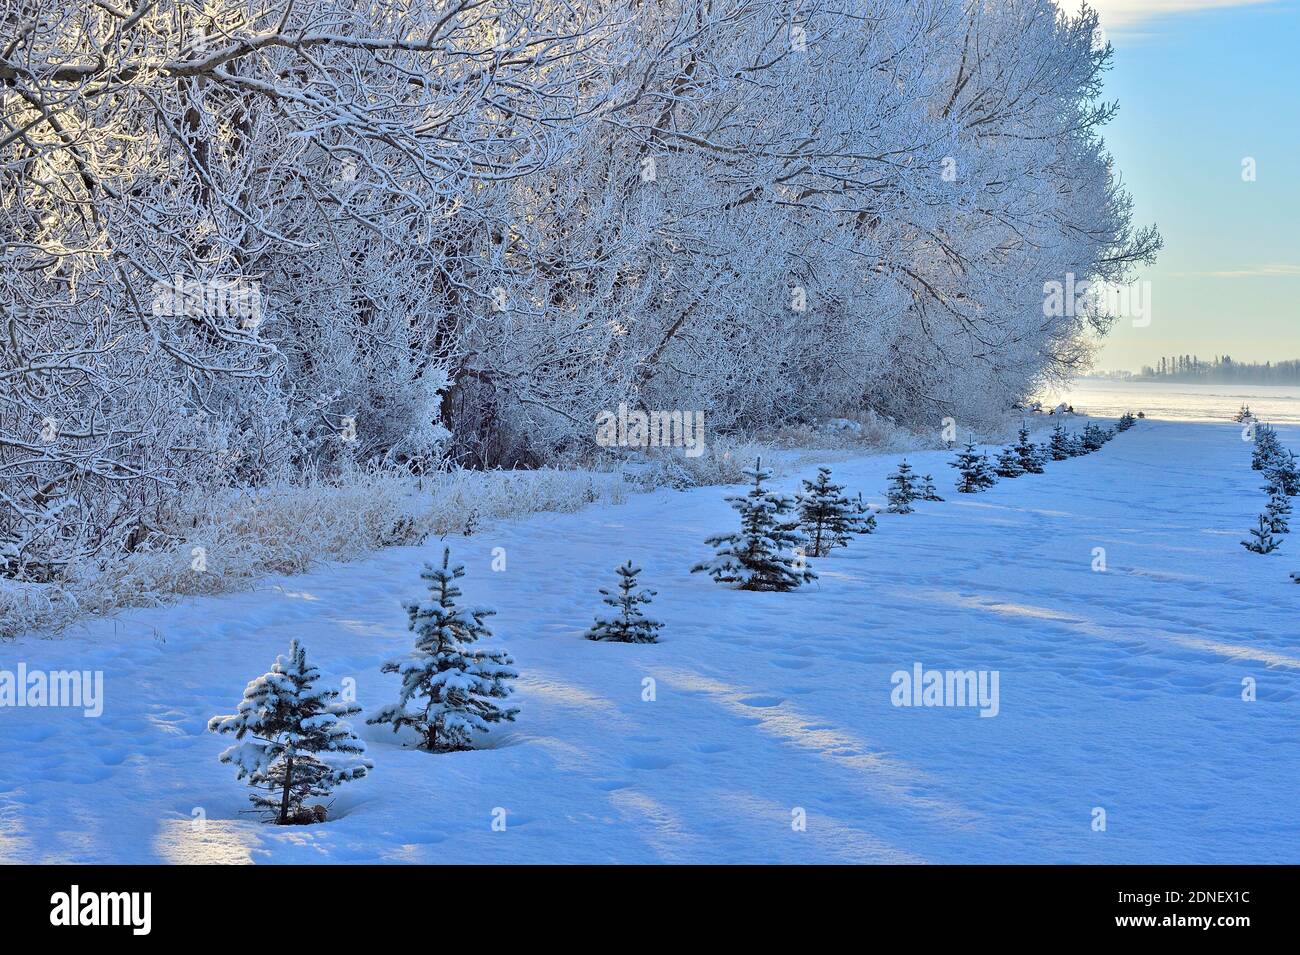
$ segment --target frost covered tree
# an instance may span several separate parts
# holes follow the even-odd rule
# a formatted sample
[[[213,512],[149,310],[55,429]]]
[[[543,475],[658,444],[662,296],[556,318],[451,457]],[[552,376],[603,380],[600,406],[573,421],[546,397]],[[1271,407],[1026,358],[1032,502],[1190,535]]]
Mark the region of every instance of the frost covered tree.
[[[745,430],[870,408],[907,425],[955,411],[992,422],[1015,400],[1077,372],[1114,318],[1089,301],[1057,309],[1026,276],[1122,284],[1161,248],[1157,230],[1140,226],[1101,136],[1116,107],[1101,98],[1112,50],[1097,41],[1097,13],[1064,14],[1049,0],[1001,0],[997,3],[765,0],[370,2],[358,0],[157,0],[149,3],[25,0],[0,9],[0,318],[5,322],[0,353],[0,574],[49,581],[86,562],[177,545],[174,516],[188,502],[322,472],[331,477],[374,466],[421,472],[445,463],[530,466],[592,454],[591,415],[625,401],[658,408],[708,409],[713,428]],[[255,309],[228,308],[231,293],[257,295]]]
[[[803,490],[796,498],[800,529],[807,543],[809,556],[818,557],[828,556],[834,547],[845,547],[854,535],[873,532],[876,520],[860,497],[855,501],[843,495],[843,486],[831,482],[831,472],[829,468],[819,466],[816,480],[802,480]]]
[[[1014,446],[1008,446],[1000,452],[995,468],[995,472],[999,478],[1016,478],[1025,473],[1019,454]]]
[[[917,478],[907,461],[903,459],[894,473],[889,476],[889,486],[886,493],[888,502],[887,510],[891,513],[900,514],[913,513],[912,503],[922,497],[922,491]]]
[[[1259,517],[1257,526],[1249,531],[1250,539],[1241,542],[1246,549],[1255,553],[1266,554],[1274,552],[1281,546],[1281,542],[1273,536],[1268,515],[1262,513]]]
[[[295,639],[287,656],[280,656],[270,671],[249,683],[235,714],[213,717],[208,724],[209,731],[234,735],[238,742],[221,753],[220,761],[236,766],[238,779],[246,779],[257,791],[249,796],[256,809],[273,814],[280,825],[325,820],[323,807],[304,808],[305,799],[327,795],[339,784],[364,777],[374,764],[362,755],[366,747],[343,718],[358,714],[361,707],[339,701],[339,691],[314,687],[321,673],[306,661],[306,649]]]
[[[988,459],[987,455],[976,450],[975,443],[971,439],[950,465],[958,470],[960,475],[957,490],[962,493],[979,493],[997,483],[997,477]]]
[[[509,697],[512,690],[508,682],[519,676],[507,651],[472,646],[479,640],[493,635],[483,620],[495,612],[487,609],[457,607],[456,600],[463,594],[454,582],[465,575],[463,565],[449,565],[449,549],[445,549],[441,568],[426,563],[420,577],[429,584],[429,599],[407,603],[408,629],[416,635],[414,648],[407,656],[387,661],[381,667],[382,672],[399,674],[402,680],[398,702],[383,708],[366,721],[371,724],[390,724],[395,732],[407,726],[421,734],[421,747],[437,753],[471,749],[474,733],[486,733],[495,722],[513,721],[520,710],[496,703]]]
[[[1117,430],[1121,431],[1126,431],[1135,425],[1137,420],[1131,412],[1126,411],[1117,422]]]
[[[597,618],[595,624],[584,634],[589,640],[631,643],[657,643],[657,633],[663,624],[644,616],[640,605],[648,605],[657,592],[649,589],[637,590],[637,577],[641,570],[630,561],[616,568],[619,579],[617,594],[602,588],[603,602],[617,610],[617,615],[611,618]]]
[[[741,515],[741,530],[737,533],[718,535],[707,539],[706,543],[718,549],[715,557],[692,567],[692,573],[704,571],[720,583],[738,583],[743,590],[764,591],[788,591],[817,578],[807,565],[802,550],[804,539],[797,531],[798,521],[781,521],[794,508],[791,498],[769,491],[762,485],[772,476],[771,470],[762,467],[760,457],[752,469],[746,469],[745,474],[753,480],[753,486],[745,496],[732,496],[725,498]]]
[[[1019,430],[1017,443],[1014,447],[1021,468],[1024,473],[1039,474],[1044,473],[1041,451],[1030,439],[1030,433],[1027,425],[1023,423]]]

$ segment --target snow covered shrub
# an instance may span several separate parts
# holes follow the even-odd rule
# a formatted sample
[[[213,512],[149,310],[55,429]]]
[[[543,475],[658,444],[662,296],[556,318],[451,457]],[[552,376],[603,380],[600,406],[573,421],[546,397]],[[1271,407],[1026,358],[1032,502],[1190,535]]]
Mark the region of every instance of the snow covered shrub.
[[[640,605],[650,603],[657,592],[649,589],[637,590],[637,577],[641,570],[630,561],[616,568],[619,579],[617,594],[603,588],[599,591],[603,596],[603,602],[612,607],[619,613],[613,618],[597,618],[595,624],[587,631],[586,636],[589,640],[633,643],[654,643],[658,641],[657,631],[662,627],[661,623],[646,617],[640,609]]]
[[[444,549],[442,567],[426,564],[420,577],[429,583],[429,601],[406,603],[410,630],[416,634],[414,649],[406,656],[383,663],[382,672],[400,674],[402,682],[398,703],[385,707],[366,721],[371,724],[390,724],[395,732],[409,726],[422,736],[421,747],[437,753],[472,749],[473,733],[486,733],[495,722],[514,720],[519,709],[496,704],[513,692],[507,681],[518,677],[507,651],[471,646],[479,640],[492,635],[483,620],[495,612],[484,608],[461,609],[455,602],[462,594],[454,582],[465,574],[463,565],[449,566],[449,549]]]
[[[808,555],[815,557],[828,556],[835,547],[845,547],[855,534],[869,534],[875,530],[876,518],[862,502],[849,499],[843,493],[843,486],[830,482],[831,470],[826,467],[819,467],[816,480],[802,480],[803,492],[796,496],[800,529],[808,544]]]
[[[763,488],[763,481],[770,479],[772,472],[764,468],[759,458],[754,467],[746,470],[754,485],[744,497],[730,496],[725,499],[741,514],[741,529],[739,533],[719,535],[707,539],[706,543],[718,549],[715,558],[693,566],[691,573],[706,572],[718,583],[738,583],[742,590],[765,591],[788,591],[817,578],[816,574],[807,566],[800,548],[804,541],[797,531],[797,521],[780,521],[793,509],[792,499]]]
[[[269,672],[249,683],[235,714],[212,717],[207,728],[216,733],[233,733],[239,742],[222,752],[220,761],[236,766],[238,779],[248,779],[249,785],[259,789],[248,797],[257,809],[271,814],[279,825],[325,821],[326,806],[304,807],[306,798],[328,795],[338,784],[364,777],[374,764],[362,755],[366,747],[341,718],[360,713],[360,707],[339,701],[339,691],[314,689],[321,672],[307,662],[305,649],[294,639],[288,656],[280,656]]]

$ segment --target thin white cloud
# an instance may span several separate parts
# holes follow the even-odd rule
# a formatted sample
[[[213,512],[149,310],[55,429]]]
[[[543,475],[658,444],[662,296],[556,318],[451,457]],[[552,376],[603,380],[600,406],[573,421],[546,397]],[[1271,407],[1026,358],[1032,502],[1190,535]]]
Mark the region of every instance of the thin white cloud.
[[[1098,11],[1103,28],[1110,30],[1127,30],[1138,24],[1158,18],[1213,9],[1266,4],[1275,0],[1091,0],[1089,5]],[[1064,0],[1061,5],[1066,8],[1073,6],[1076,11],[1080,5],[1079,0]]]
[[[1267,264],[1236,269],[1195,272],[1188,272],[1170,273],[1170,277],[1201,278],[1244,279],[1255,278],[1293,278],[1300,277],[1300,265],[1282,264]]]

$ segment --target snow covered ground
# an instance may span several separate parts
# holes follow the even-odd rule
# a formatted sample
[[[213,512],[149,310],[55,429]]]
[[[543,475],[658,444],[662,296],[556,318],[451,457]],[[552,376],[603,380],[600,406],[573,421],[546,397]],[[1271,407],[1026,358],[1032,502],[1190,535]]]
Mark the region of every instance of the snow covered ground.
[[[103,670],[106,700],[99,719],[68,709],[0,709],[0,860],[26,862],[1114,862],[1213,863],[1300,862],[1300,735],[1295,731],[1300,678],[1299,588],[1287,576],[1300,567],[1300,540],[1264,557],[1239,546],[1264,501],[1236,426],[1147,420],[1088,457],[1051,464],[1046,475],[1004,481],[985,495],[955,495],[948,452],[911,455],[947,498],[906,516],[882,515],[877,533],[814,565],[821,580],[791,595],[731,591],[688,569],[710,553],[702,539],[736,524],[719,488],[638,495],[625,504],[508,522],[448,543],[467,566],[466,599],[498,609],[490,625],[517,662],[521,718],[475,752],[439,756],[402,748],[384,728],[360,725],[375,771],[337,791],[333,821],[312,827],[270,827],[245,814],[246,790],[216,758],[228,741],[204,731],[209,716],[232,711],[245,685],[299,637],[331,683],[352,678],[367,713],[392,700],[397,678],[379,673],[379,662],[410,645],[400,601],[419,596],[418,566],[443,545],[387,550],[366,561],[267,583],[259,590],[90,622],[56,639],[0,643],[0,668]],[[660,591],[649,612],[667,623],[661,645],[603,645],[581,639],[617,564],[631,557],[645,568],[641,582]],[[893,707],[891,673],[928,668],[999,671],[999,710]],[[879,504],[896,455],[835,462],[835,478]],[[1282,427],[1283,442],[1300,448],[1300,427]],[[1258,699],[1242,701],[1244,677],[1255,679]],[[506,570],[490,569],[496,547],[506,548]],[[807,812],[806,832],[791,827],[796,806]],[[1106,810],[1106,831],[1093,831],[1094,808]],[[1096,547],[1105,548],[1107,571],[1093,571]],[[645,678],[655,680],[655,700],[642,699]]]

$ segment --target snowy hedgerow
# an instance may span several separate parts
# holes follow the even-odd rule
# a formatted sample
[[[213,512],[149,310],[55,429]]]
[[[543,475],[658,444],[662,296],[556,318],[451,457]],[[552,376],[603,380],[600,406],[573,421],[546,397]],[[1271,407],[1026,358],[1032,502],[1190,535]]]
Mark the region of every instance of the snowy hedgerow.
[[[1008,446],[1001,451],[994,471],[1000,478],[1015,478],[1025,473],[1024,469],[1021,464],[1021,457],[1014,446]]]
[[[1265,513],[1272,533],[1277,534],[1289,533],[1289,526],[1288,519],[1293,511],[1288,496],[1280,490],[1275,490],[1271,495],[1267,504]]]
[[[1019,460],[1020,467],[1024,473],[1041,474],[1044,470],[1039,448],[1030,441],[1030,432],[1023,422],[1019,431],[1017,443],[1014,447]]]
[[[808,556],[821,557],[829,555],[834,547],[847,545],[854,534],[871,533],[875,526],[875,518],[861,500],[855,501],[843,496],[843,486],[830,482],[831,472],[829,468],[819,466],[816,481],[803,480],[803,492],[796,497],[800,528],[808,543]]]
[[[1073,456],[1071,448],[1072,443],[1071,438],[1059,421],[1053,429],[1047,448],[1052,460],[1061,461]]]
[[[958,469],[961,476],[956,489],[962,493],[978,493],[997,483],[997,478],[986,455],[977,451],[973,441],[968,441],[964,448],[950,465]]]
[[[619,614],[612,618],[597,618],[595,624],[585,635],[589,640],[631,643],[657,643],[657,631],[662,627],[661,623],[645,617],[640,608],[640,604],[649,604],[657,591],[646,589],[637,591],[637,575],[642,571],[630,561],[616,568],[619,579],[617,594],[602,588],[603,602],[617,610]]]
[[[1137,420],[1131,412],[1126,411],[1118,421],[1116,426],[1118,431],[1126,431],[1135,425]]]
[[[706,543],[717,548],[716,557],[693,566],[691,573],[706,572],[720,583],[739,583],[740,589],[758,591],[788,591],[816,579],[816,575],[806,564],[801,549],[804,540],[797,532],[797,522],[784,522],[779,519],[790,513],[793,503],[790,498],[765,490],[762,482],[771,477],[771,470],[763,468],[759,458],[754,467],[745,472],[753,481],[753,486],[745,497],[733,496],[725,498],[741,514],[741,529],[739,533],[719,535],[707,539]]]
[[[249,795],[256,808],[274,814],[277,825],[324,820],[324,806],[303,807],[305,798],[328,795],[336,785],[363,777],[374,764],[362,755],[365,747],[342,718],[360,713],[359,706],[338,701],[339,691],[314,689],[320,670],[306,662],[305,648],[293,640],[288,656],[280,656],[269,672],[249,683],[235,714],[213,717],[208,724],[209,731],[234,734],[239,742],[222,752],[219,760],[237,767],[237,776],[260,790]]]
[[[887,491],[888,505],[887,509],[890,513],[903,514],[913,513],[912,502],[922,498],[922,489],[918,486],[917,477],[905,459],[900,462],[897,470],[889,476],[890,485]]]
[[[1267,554],[1277,550],[1282,543],[1273,536],[1268,516],[1263,514],[1259,516],[1257,527],[1250,530],[1251,539],[1240,542],[1246,549],[1259,554]]]
[[[464,565],[449,566],[449,549],[445,549],[441,568],[426,563],[420,577],[429,583],[429,601],[405,604],[409,620],[408,629],[416,634],[415,647],[409,655],[383,663],[382,672],[401,674],[402,685],[398,702],[382,709],[366,722],[373,724],[392,724],[394,732],[407,725],[423,736],[422,747],[436,753],[471,749],[473,732],[486,733],[494,722],[514,720],[519,709],[499,705],[493,701],[506,699],[513,690],[506,681],[518,678],[507,651],[471,647],[479,639],[492,636],[483,619],[495,611],[480,608],[464,609],[456,606],[456,599],[462,595],[454,580],[464,576]]]

